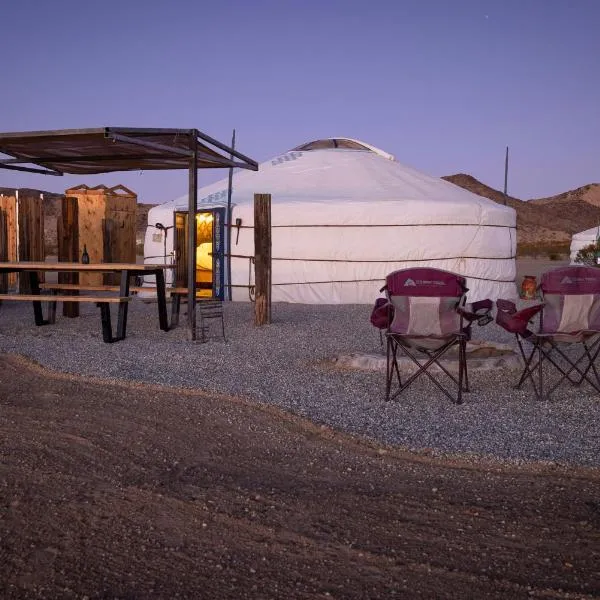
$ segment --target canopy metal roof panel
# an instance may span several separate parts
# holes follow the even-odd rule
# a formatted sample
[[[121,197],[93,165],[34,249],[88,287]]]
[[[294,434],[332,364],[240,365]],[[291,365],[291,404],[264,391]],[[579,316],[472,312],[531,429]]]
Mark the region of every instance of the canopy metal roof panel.
[[[259,165],[251,159],[195,129],[152,129],[106,127],[98,128],[6,133],[0,133],[0,153],[12,158],[0,158],[0,168],[57,175],[68,174],[85,175],[119,171],[189,169],[195,144],[197,153],[197,168],[225,168],[234,167],[257,170]]]

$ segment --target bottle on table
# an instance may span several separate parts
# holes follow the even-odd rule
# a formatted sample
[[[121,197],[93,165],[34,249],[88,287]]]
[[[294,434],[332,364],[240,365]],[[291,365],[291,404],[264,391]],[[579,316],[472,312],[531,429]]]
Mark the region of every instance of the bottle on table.
[[[90,257],[88,253],[86,245],[84,243],[84,247],[81,259],[81,263],[84,264],[89,264],[90,262]]]

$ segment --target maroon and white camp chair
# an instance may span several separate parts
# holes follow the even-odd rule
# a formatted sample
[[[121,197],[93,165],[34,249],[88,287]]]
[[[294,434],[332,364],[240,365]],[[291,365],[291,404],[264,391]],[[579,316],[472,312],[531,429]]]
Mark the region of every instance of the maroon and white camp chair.
[[[411,268],[393,272],[386,277],[385,289],[387,300],[378,299],[371,315],[372,324],[385,332],[387,344],[386,401],[395,398],[423,374],[427,375],[440,390],[454,402],[458,404],[462,403],[462,391],[469,391],[466,355],[466,343],[470,336],[471,325],[476,319],[482,326],[492,320],[489,314],[493,304],[490,300],[484,300],[470,305],[466,304],[466,281],[464,277],[450,272],[431,268]],[[458,376],[453,375],[440,361],[450,349],[458,345]],[[402,382],[398,361],[398,354],[407,356],[417,367],[417,371]],[[438,366],[442,373],[448,376],[445,387],[431,371],[434,365]],[[447,387],[450,383],[458,389],[454,395]],[[393,380],[397,380],[398,388],[392,393]]]
[[[595,364],[600,351],[600,269],[582,266],[568,266],[543,273],[539,287],[542,303],[517,311],[514,302],[498,299],[496,322],[506,330],[515,334],[525,365],[522,375],[516,387],[520,388],[528,378],[538,399],[547,398],[565,380],[578,387],[586,381],[596,390],[600,392],[600,380]],[[545,365],[548,372],[553,366],[558,372],[558,381],[545,382]],[[552,385],[544,394],[544,383]],[[532,345],[526,352],[525,341]],[[537,327],[532,324],[537,316]]]

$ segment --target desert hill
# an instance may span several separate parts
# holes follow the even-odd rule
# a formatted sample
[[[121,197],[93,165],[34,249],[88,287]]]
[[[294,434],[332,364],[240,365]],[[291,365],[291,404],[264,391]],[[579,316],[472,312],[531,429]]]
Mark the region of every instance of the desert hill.
[[[593,183],[555,196],[524,201],[515,197],[507,196],[506,203],[517,211],[517,233],[520,252],[529,247],[558,245],[566,249],[573,234],[598,225],[600,221],[600,184]],[[501,204],[505,202],[503,193],[485,184],[468,174],[461,173],[442,177],[451,183]],[[48,250],[52,251],[56,244],[56,219],[61,195],[36,189],[22,188],[20,192],[28,194],[43,193],[46,200],[46,233]],[[139,203],[137,207],[137,242],[142,243],[147,223],[147,215],[150,208],[155,205]],[[14,189],[0,187],[0,194],[10,195],[14,194]]]
[[[507,195],[506,203],[517,211],[517,232],[519,245],[525,245],[561,243],[568,244],[573,234],[600,224],[600,184],[593,183],[555,196],[525,201]],[[468,174],[455,174],[442,178],[467,190],[502,204],[505,202],[503,193],[488,186]]]

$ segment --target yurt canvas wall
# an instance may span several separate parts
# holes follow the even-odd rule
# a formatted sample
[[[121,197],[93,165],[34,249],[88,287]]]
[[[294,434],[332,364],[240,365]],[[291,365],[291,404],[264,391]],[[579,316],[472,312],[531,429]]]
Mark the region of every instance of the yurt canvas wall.
[[[341,138],[306,144],[260,165],[258,173],[241,172],[234,174],[232,200],[231,280],[234,300],[247,300],[253,282],[251,260],[254,254],[253,225],[253,198],[255,193],[270,193],[272,197],[272,300],[306,303],[372,303],[389,272],[412,266],[430,266],[460,273],[467,277],[471,301],[483,298],[515,298],[516,213],[513,209],[476,195],[441,179],[424,174],[398,162],[390,155],[364,143]],[[173,235],[165,240],[157,234],[156,223],[173,227],[175,211],[187,211],[188,197],[184,196],[153,208],[149,213],[144,252],[150,262],[173,249]],[[199,210],[227,206],[227,179],[198,190]]]

